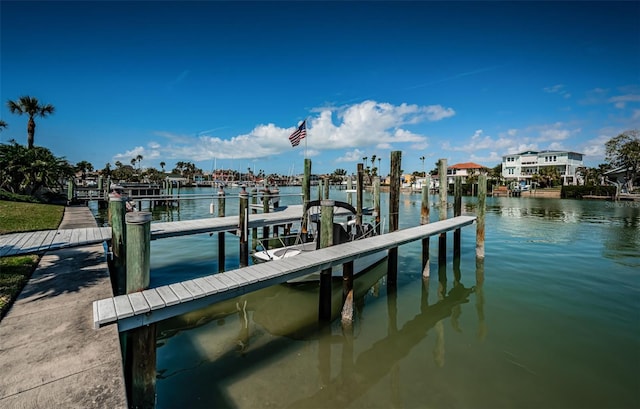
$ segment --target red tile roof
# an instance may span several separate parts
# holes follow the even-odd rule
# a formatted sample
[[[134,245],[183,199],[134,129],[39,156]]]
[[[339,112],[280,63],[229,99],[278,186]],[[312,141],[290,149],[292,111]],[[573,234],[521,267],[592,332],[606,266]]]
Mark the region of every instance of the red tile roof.
[[[464,163],[460,163],[449,166],[448,168],[453,169],[481,169],[485,168],[484,166],[471,162],[466,162]]]

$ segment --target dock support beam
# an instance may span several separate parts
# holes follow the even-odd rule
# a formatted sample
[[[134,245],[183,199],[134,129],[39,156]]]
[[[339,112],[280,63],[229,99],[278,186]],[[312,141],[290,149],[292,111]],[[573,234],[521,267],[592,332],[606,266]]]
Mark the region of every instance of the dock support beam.
[[[133,407],[146,408],[155,408],[156,387],[156,324],[152,324],[131,330],[128,334],[127,349],[130,364],[125,366],[130,370],[129,377],[131,388],[131,402]],[[127,246],[127,294],[134,293],[148,288],[150,280],[150,234],[151,212],[132,212],[126,214]]]
[[[487,182],[487,174],[480,174],[478,181],[478,197],[477,216],[476,239],[476,257],[482,259],[485,257],[485,220],[486,204]]]
[[[218,272],[225,272],[225,232],[218,232]],[[218,217],[225,217],[225,193],[221,185],[218,191]]]
[[[245,187],[243,187],[239,195],[239,227],[238,225],[239,233],[239,243],[240,267],[244,267],[248,266],[248,255],[249,253],[248,244],[248,193]]]
[[[375,176],[373,184],[373,194],[374,204],[373,215],[375,219],[375,230],[377,235],[381,234],[381,227],[380,223],[381,219],[380,212],[381,214],[380,203],[381,195],[380,176]]]
[[[112,229],[111,252],[112,250],[111,269],[113,276],[113,287],[116,295],[124,295],[126,292],[126,255],[125,242],[126,238],[125,217],[125,199],[116,194],[109,194],[109,223]]]
[[[332,269],[325,269],[320,272],[319,316],[320,322],[329,322],[331,319],[331,311]],[[329,247],[333,245],[333,209],[335,202],[332,200],[321,200],[321,220],[320,243],[321,248]]]
[[[429,224],[430,220],[429,187],[429,177],[426,177],[426,183],[422,185],[421,198],[421,225]],[[430,237],[425,237],[422,241],[422,276],[426,278],[430,277]]]
[[[439,178],[439,220],[445,220],[447,217],[447,197],[448,193],[447,168],[447,159],[440,159],[438,168]],[[439,265],[446,265],[446,233],[441,233],[439,236],[439,248],[438,259]]]
[[[392,232],[399,230],[399,203],[401,180],[401,151],[392,151],[390,159],[390,188],[389,211],[389,231]],[[388,250],[388,261],[387,284],[395,287],[397,282],[398,252],[398,248],[395,247]]]

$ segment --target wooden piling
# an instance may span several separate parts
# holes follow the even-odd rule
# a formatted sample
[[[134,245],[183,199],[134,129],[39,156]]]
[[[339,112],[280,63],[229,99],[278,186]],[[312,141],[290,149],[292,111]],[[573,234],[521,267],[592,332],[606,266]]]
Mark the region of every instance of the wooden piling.
[[[126,293],[141,291],[148,288],[150,280],[149,274],[150,268],[150,235],[151,213],[147,212],[130,212],[125,215],[126,229],[126,269],[127,273],[126,286]]]
[[[421,225],[428,224],[430,221],[430,214],[429,191],[429,178],[427,178],[427,183],[422,185],[421,198]],[[431,238],[427,237],[422,240],[422,276],[426,278],[430,277],[430,239]]]
[[[270,191],[268,187],[265,187],[263,198],[263,213],[267,214],[269,211],[270,195]],[[262,235],[263,242],[262,243],[265,251],[268,249],[270,230],[269,225],[264,225]]]
[[[114,291],[117,295],[122,295],[126,294],[126,253],[125,244],[126,238],[125,215],[126,211],[125,206],[125,199],[115,194],[109,194],[109,221],[112,231],[111,250],[112,254],[111,265],[112,279]]]
[[[127,366],[130,370],[131,398],[133,407],[150,408],[155,407],[156,357],[156,330],[155,323],[132,330],[128,333],[127,352],[132,362]],[[130,212],[125,215],[126,227],[126,248],[127,272],[126,289],[127,294],[138,292],[148,288],[150,280],[150,227],[152,215],[148,212]]]
[[[327,200],[329,199],[330,191],[330,182],[329,178],[324,178],[324,199]]]
[[[322,200],[323,196],[322,197],[323,191],[323,179],[319,178],[318,181],[318,194],[317,198],[318,200]]]
[[[72,203],[74,199],[74,183],[73,179],[71,179],[67,181],[67,203]]]
[[[249,195],[244,186],[239,195],[239,227],[238,225],[239,233],[239,245],[240,267],[244,267],[248,266],[248,258],[249,254],[248,243],[248,197]]]
[[[320,275],[319,313],[319,320],[322,322],[327,322],[331,320],[331,294],[332,268],[321,270]],[[332,200],[321,200],[321,216],[320,239],[320,247],[325,248],[333,245],[333,217],[334,213],[333,209],[335,202]]]
[[[485,219],[486,205],[487,183],[487,174],[480,174],[478,181],[478,195],[477,216],[476,239],[476,258],[485,258]]]
[[[225,272],[225,232],[218,232],[218,272]],[[218,217],[225,217],[225,193],[221,185],[218,191]]]
[[[362,225],[362,220],[363,198],[364,182],[363,184],[364,165],[358,162],[357,167],[356,203],[356,222],[358,225]]]
[[[251,214],[257,214],[258,211],[256,207],[258,203],[257,189],[253,188],[251,191],[251,202],[252,206],[251,210]],[[256,251],[258,240],[258,231],[257,227],[251,228],[251,239],[252,237],[251,243],[252,251]],[[263,211],[264,209],[264,203],[263,205]]]
[[[447,160],[443,158],[439,160],[438,174],[439,172],[439,220],[445,220],[447,217],[447,196],[448,192],[447,169]],[[438,260],[439,264],[446,264],[446,233],[441,233],[439,236],[439,245]]]
[[[462,188],[461,179],[456,176],[454,184],[454,217],[460,216],[462,213]],[[453,256],[454,260],[461,258],[461,229],[459,228],[454,230],[454,243]]]
[[[375,219],[375,230],[377,235],[381,234],[381,227],[380,223],[381,219],[381,212],[380,205],[381,201],[381,197],[380,176],[375,176],[373,183],[373,198],[374,204],[373,215]]]
[[[353,200],[352,197],[352,191],[351,193],[352,187],[352,182],[353,184],[352,177],[350,176],[348,176],[347,181],[347,191],[348,189],[347,196],[347,203],[351,205]]]
[[[392,232],[399,230],[399,205],[401,181],[401,151],[392,151],[390,159],[390,188],[389,211],[389,231]],[[392,286],[396,286],[397,280],[398,254],[398,248],[395,247],[388,250],[388,261],[387,284]]]
[[[304,163],[304,172],[302,188],[303,200],[303,214],[307,215],[306,214],[310,200],[310,188],[311,168],[312,164],[311,159],[305,158]],[[303,240],[306,241],[308,229],[308,222],[307,217],[303,217],[301,225],[301,232],[303,236]]]

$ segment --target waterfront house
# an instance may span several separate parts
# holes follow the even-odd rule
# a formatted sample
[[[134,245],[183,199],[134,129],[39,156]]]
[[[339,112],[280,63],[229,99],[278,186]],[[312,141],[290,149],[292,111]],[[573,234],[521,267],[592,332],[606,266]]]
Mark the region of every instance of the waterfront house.
[[[530,185],[533,176],[539,174],[541,169],[547,167],[555,167],[562,180],[563,185],[577,185],[577,172],[579,168],[584,166],[583,161],[583,154],[569,151],[555,151],[547,150],[545,151],[527,151],[515,154],[504,155],[502,158],[502,175],[505,179],[518,182],[523,181]]]

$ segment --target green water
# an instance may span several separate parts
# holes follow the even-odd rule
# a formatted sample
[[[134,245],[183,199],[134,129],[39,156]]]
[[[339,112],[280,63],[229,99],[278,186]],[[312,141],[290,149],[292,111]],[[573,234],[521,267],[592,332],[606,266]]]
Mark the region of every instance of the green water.
[[[422,281],[420,263],[420,242],[400,247],[397,291],[386,288],[384,263],[359,279],[356,321],[352,332],[343,330],[338,320],[322,331],[315,325],[317,289],[312,286],[296,287],[278,286],[165,322],[158,326],[158,408],[345,408],[640,408],[640,204],[525,198],[487,198],[485,264],[475,265],[475,226],[463,228],[460,265],[452,261],[450,237],[446,271],[437,271],[437,239],[431,239],[431,279]],[[198,236],[152,241],[152,286],[217,272],[216,237]],[[156,220],[208,217],[209,204],[201,201],[183,205],[179,211],[154,213]],[[420,195],[401,195],[400,228],[417,225],[420,214]],[[237,268],[237,239],[227,235],[227,269]],[[476,198],[464,198],[463,213],[475,213]],[[387,194],[382,196],[382,213],[387,213]],[[238,203],[228,198],[228,215]],[[345,192],[331,192],[332,198],[343,199]],[[297,197],[283,198],[283,202],[301,203]],[[432,207],[431,218],[435,221],[438,211]]]

